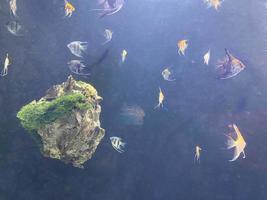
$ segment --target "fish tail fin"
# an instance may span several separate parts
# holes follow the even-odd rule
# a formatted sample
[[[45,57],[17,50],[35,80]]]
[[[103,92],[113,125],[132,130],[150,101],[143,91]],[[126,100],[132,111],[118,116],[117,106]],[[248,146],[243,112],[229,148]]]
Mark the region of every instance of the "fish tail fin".
[[[126,142],[122,142],[121,145],[123,147],[125,147],[127,143]]]
[[[160,107],[160,103],[158,104],[154,107],[154,109],[158,109]]]
[[[80,43],[81,47],[81,50],[85,51],[86,49],[87,51],[87,42],[82,42]]]
[[[7,75],[8,74],[4,71],[2,71],[1,74],[2,77]]]
[[[194,159],[194,163],[200,163],[200,156],[199,159],[195,153]]]
[[[236,146],[235,140],[230,136],[228,135],[226,135],[228,139],[227,138],[227,142],[226,146],[227,144],[227,149],[230,149]]]
[[[239,156],[241,152],[239,152],[237,148],[235,148],[234,153],[234,155],[232,159],[228,161],[232,162],[236,160]]]
[[[195,153],[194,159],[194,163],[196,163],[197,159],[197,155]]]

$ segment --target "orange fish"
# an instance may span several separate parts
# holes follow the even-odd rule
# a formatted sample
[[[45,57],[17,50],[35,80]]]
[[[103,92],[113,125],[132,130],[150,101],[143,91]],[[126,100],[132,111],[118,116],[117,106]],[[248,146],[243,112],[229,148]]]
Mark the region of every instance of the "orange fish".
[[[180,55],[182,55],[180,54],[185,55],[185,50],[187,49],[188,45],[188,41],[186,40],[180,40],[180,42],[179,40],[177,44],[178,46],[178,54]]]
[[[63,0],[65,1],[65,17],[71,17],[73,12],[75,11],[75,7],[69,2],[67,0]]]

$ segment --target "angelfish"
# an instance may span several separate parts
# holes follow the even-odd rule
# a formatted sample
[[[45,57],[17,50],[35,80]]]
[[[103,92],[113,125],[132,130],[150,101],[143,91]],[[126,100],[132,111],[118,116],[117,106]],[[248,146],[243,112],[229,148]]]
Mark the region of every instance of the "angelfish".
[[[6,57],[4,62],[4,66],[2,71],[1,72],[1,76],[6,76],[8,73],[8,68],[10,64],[9,56],[7,52]]]
[[[218,10],[218,9],[221,5],[223,0],[204,0],[204,1],[208,6],[209,7],[214,7],[217,12]]]
[[[184,40],[186,39],[178,41],[177,45],[178,47],[178,54],[181,55],[185,55],[185,50],[187,49],[188,45],[188,40]]]
[[[195,153],[194,162],[200,162],[200,151],[203,149],[197,145],[195,148]]]
[[[154,109],[158,108],[163,107],[163,103],[164,99],[165,98],[163,93],[161,89],[162,88],[159,88],[159,92],[158,103],[155,107]]]
[[[209,65],[210,55],[210,48],[207,53],[203,56],[204,64]]]
[[[113,32],[109,29],[105,29],[104,34],[104,36],[106,40],[103,44],[105,44],[111,41],[112,40]]]
[[[90,71],[89,70],[82,61],[78,60],[72,60],[67,63],[67,64],[71,72],[78,75],[90,75]]]
[[[234,155],[232,159],[228,161],[230,161],[230,162],[234,161],[239,157],[241,153],[243,154],[243,158],[245,158],[246,157],[244,149],[245,149],[246,145],[246,143],[240,131],[236,125],[237,124],[233,124],[232,126],[234,129],[237,136],[235,141],[230,135],[227,135],[228,138],[227,143],[227,149],[235,148],[234,151]]]
[[[64,8],[65,10],[65,17],[69,17],[70,18],[71,17],[73,12],[75,11],[75,7],[69,2],[66,0],[64,0],[65,4]]]
[[[161,74],[162,74],[164,80],[170,81],[174,81],[177,79],[171,78],[172,74],[172,70],[168,67],[164,69]]]
[[[122,63],[124,63],[128,54],[128,53],[124,48],[121,53],[121,59]]]
[[[123,147],[124,148],[126,144],[126,143],[122,141],[123,140],[119,137],[115,136],[111,137],[110,136],[110,140],[113,148],[120,153],[123,153],[124,151]]]
[[[9,2],[10,6],[10,10],[14,17],[17,17],[17,12],[16,14],[17,10],[17,1],[15,0],[10,0]]]
[[[83,54],[87,49],[87,42],[75,41],[72,42],[67,45],[67,46],[73,55],[74,55],[81,58],[82,56],[83,58]]]
[[[235,76],[241,72],[241,71],[245,69],[246,66],[239,60],[232,55],[231,55],[227,49],[225,49],[226,56],[225,57],[223,61],[219,61],[217,69],[219,79],[227,79]]]
[[[22,26],[21,24],[20,24],[16,21],[9,21],[11,22],[7,22],[6,25],[7,30],[13,35],[16,36],[23,36],[25,32],[25,30]]]
[[[76,74],[79,75],[87,76],[90,75],[93,68],[98,65],[104,61],[108,54],[109,50],[108,49],[104,51],[102,55],[98,57],[96,61],[91,64],[87,66],[86,66],[82,60],[72,60],[67,63],[68,66],[71,72]]]

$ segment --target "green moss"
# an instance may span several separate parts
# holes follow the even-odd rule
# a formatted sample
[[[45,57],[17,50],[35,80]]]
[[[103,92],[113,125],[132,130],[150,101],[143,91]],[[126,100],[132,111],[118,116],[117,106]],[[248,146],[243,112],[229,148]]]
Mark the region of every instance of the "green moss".
[[[47,124],[51,123],[57,119],[62,117],[70,113],[71,113],[71,111],[75,109],[86,110],[92,108],[92,106],[90,103],[86,102],[86,97],[83,95],[79,93],[72,93],[74,94],[69,94],[58,98],[52,101],[40,101],[38,102],[34,101],[22,107],[20,111],[17,114],[17,116],[21,121],[22,126],[26,129],[30,131],[36,130]]]

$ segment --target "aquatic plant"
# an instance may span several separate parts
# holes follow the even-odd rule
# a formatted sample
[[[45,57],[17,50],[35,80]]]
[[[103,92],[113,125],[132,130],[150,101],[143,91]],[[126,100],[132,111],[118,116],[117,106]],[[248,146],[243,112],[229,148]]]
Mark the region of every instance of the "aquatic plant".
[[[77,93],[71,93],[73,94],[68,94],[57,98],[51,101],[42,100],[37,102],[33,101],[27,105],[23,106],[17,114],[17,116],[20,120],[23,127],[29,131],[33,131],[38,129],[45,125],[55,121],[55,120],[71,113],[74,109],[85,110],[92,108],[92,105],[86,101],[87,98],[83,94]]]

